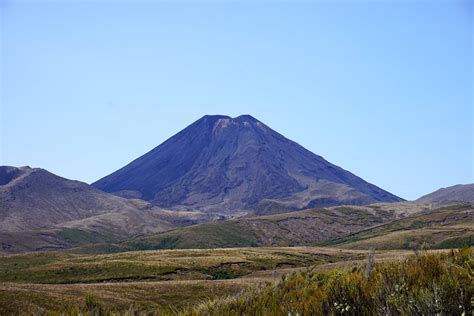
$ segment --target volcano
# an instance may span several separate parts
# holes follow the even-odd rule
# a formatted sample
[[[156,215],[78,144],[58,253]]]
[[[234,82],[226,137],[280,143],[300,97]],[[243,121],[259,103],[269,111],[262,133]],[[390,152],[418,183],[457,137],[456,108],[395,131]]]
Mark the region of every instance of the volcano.
[[[378,187],[331,163],[278,133],[260,121],[249,115],[244,115],[233,118],[221,115],[206,115],[167,140],[159,146],[120,169],[94,183],[93,186],[101,190],[125,197],[141,198],[161,207],[180,209],[189,209],[230,214],[242,212],[272,210],[292,210],[339,205],[362,205],[380,202],[398,202],[402,199]]]

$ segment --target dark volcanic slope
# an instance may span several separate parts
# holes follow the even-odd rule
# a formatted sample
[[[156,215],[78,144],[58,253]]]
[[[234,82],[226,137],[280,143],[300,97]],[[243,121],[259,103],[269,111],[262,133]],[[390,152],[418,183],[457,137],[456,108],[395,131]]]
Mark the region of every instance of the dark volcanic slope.
[[[464,185],[456,185],[449,187],[440,189],[436,191],[421,197],[416,201],[423,202],[437,203],[456,202],[474,202],[474,184],[468,184]]]
[[[310,207],[346,204],[367,204],[377,202],[395,202],[401,199],[367,182],[347,171],[326,161],[321,157],[312,153],[296,143],[284,137],[251,116],[245,115],[235,118],[217,115],[203,117],[143,156],[117,171],[93,184],[97,188],[109,192],[138,196],[163,207],[173,207],[214,211],[232,211],[258,209],[301,209]]]

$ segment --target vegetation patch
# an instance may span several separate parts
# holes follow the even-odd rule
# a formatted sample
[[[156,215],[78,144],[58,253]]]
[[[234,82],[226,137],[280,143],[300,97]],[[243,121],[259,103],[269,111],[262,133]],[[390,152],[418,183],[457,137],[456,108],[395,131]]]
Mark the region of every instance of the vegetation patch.
[[[100,243],[108,243],[117,241],[117,238],[109,235],[106,235],[95,232],[76,229],[66,228],[61,229],[56,232],[57,237],[63,240],[67,243],[73,245],[89,244]]]
[[[249,268],[242,267],[239,265],[235,265],[229,266],[231,265],[224,265],[226,266],[221,266],[206,272],[210,274],[213,280],[234,279],[250,273],[253,270],[247,269]]]
[[[227,279],[239,277],[255,271],[272,269],[282,265],[298,267],[303,267],[331,261],[340,261],[354,256],[358,252],[350,251],[330,250],[309,248],[242,248],[220,249],[166,250],[159,250],[124,252],[111,254],[93,255],[49,252],[17,255],[9,255],[0,257],[0,282],[42,283],[55,284],[133,281],[182,279],[188,277],[194,279],[198,278]]]
[[[323,243],[320,245],[329,246],[334,246],[357,249],[414,249],[425,243],[435,249],[469,246],[474,245],[472,237],[474,234],[474,211],[471,205],[451,205],[431,211],[397,220],[383,225],[381,225]]]
[[[210,300],[191,310],[185,311],[182,315],[317,315],[467,315],[472,313],[471,303],[474,292],[472,277],[474,265],[472,249],[466,248],[459,251],[452,251],[448,254],[425,253],[411,256],[405,260],[375,264],[373,260],[368,260],[367,264],[344,270],[337,270],[321,273],[309,271],[296,273],[286,276],[276,285],[271,284],[246,291],[240,295],[223,299]]]
[[[461,237],[449,238],[437,244],[434,248],[440,249],[451,248],[459,248],[471,246],[474,246],[474,234],[469,235]]]
[[[0,314],[14,314],[20,310],[28,314],[46,313],[53,315],[64,313],[70,315],[143,315],[235,315],[415,315],[468,315],[472,313],[474,259],[472,249],[466,248],[447,252],[418,252],[408,257],[396,257],[376,263],[374,255],[386,259],[385,255],[393,252],[369,254],[366,261],[344,264],[330,270],[314,268],[302,270],[285,275],[277,282],[266,279],[251,284],[252,279],[238,279],[239,274],[248,267],[247,262],[230,262],[209,266],[207,270],[215,280],[118,283],[105,284],[35,285],[8,283],[0,284]],[[177,258],[185,254],[173,251],[172,255]],[[248,249],[241,249],[242,254],[248,253]],[[220,255],[229,250],[219,250]]]

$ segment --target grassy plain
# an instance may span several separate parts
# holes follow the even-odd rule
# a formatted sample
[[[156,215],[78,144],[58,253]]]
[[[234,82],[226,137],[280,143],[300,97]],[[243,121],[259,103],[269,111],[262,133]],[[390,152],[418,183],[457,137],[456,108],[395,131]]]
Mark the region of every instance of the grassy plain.
[[[30,314],[46,312],[51,313],[70,312],[78,308],[86,309],[85,298],[89,293],[107,310],[125,312],[131,307],[140,311],[169,312],[191,307],[207,300],[234,295],[251,286],[277,282],[283,274],[298,271],[306,271],[310,266],[322,271],[363,262],[367,256],[368,251],[312,247],[272,247],[262,248],[204,249],[180,250],[142,251],[100,255],[90,255],[50,252],[0,256],[0,315],[13,314],[19,311]],[[384,260],[404,257],[411,252],[405,251],[388,251],[375,254],[379,260]]]

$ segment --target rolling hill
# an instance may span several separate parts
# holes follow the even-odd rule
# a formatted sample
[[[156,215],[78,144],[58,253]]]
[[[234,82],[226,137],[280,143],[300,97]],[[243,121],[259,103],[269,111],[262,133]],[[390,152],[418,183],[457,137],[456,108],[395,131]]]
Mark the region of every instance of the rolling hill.
[[[249,115],[243,115],[235,118],[219,115],[206,115],[146,154],[113,173],[92,184],[98,189],[126,197],[138,197],[165,208],[188,209],[231,214],[256,210],[293,210],[340,205],[364,205],[379,202],[398,202],[402,199],[371,184],[349,172],[329,162],[276,132],[266,125]]]
[[[100,191],[82,182],[65,179],[40,168],[0,166],[0,231],[1,251],[18,251],[60,249],[67,248],[86,243],[116,241],[120,239],[172,229],[180,225],[194,224],[211,219],[208,215],[196,212],[180,212],[163,210],[144,201],[136,199],[126,199]]]
[[[112,244],[98,244],[91,247],[83,247],[78,251],[87,252],[117,252],[133,250],[203,248],[251,247],[270,246],[311,246],[323,244],[333,240],[337,240],[371,227],[375,227],[404,218],[409,218],[417,214],[434,210],[435,206],[428,204],[417,204],[409,202],[385,203],[364,206],[340,206],[328,208],[313,209],[265,216],[245,217],[229,220],[202,224],[171,230]]]
[[[467,184],[463,185],[459,185],[451,186],[446,188],[442,188],[431,193],[421,197],[417,201],[421,202],[438,203],[463,202],[474,202],[474,184]]]
[[[439,206],[433,210],[424,212],[407,217],[351,234],[343,238],[337,239],[325,244],[326,245],[334,246],[351,249],[376,249],[380,250],[393,249],[411,249],[423,247],[434,248],[456,248],[474,245],[474,204],[469,203]]]

